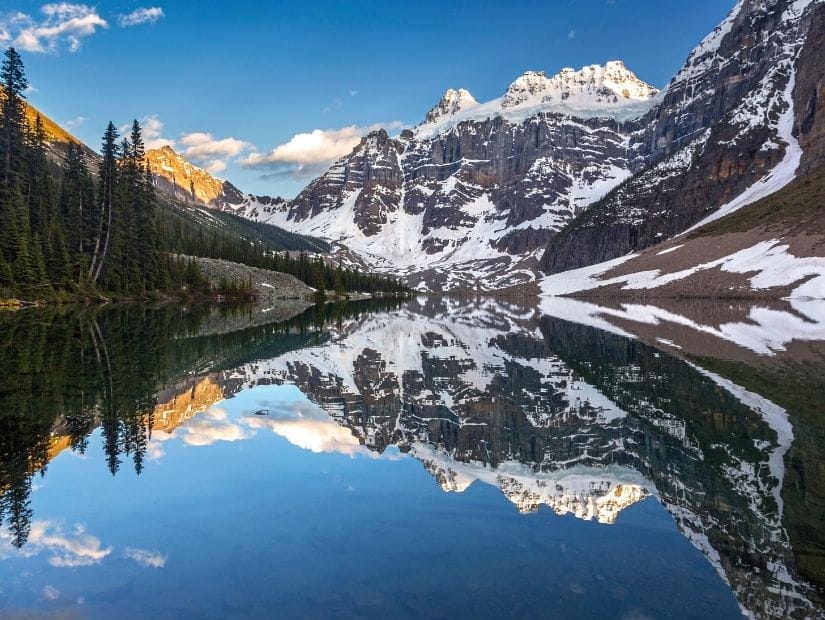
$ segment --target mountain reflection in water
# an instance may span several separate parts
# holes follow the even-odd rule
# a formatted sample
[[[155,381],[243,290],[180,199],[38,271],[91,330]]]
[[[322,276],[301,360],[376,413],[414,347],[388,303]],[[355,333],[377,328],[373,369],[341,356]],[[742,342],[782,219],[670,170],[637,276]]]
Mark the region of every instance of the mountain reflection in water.
[[[162,459],[168,440],[202,447],[270,431],[304,450],[350,454],[407,454],[418,460],[446,492],[461,492],[477,481],[495,487],[524,514],[546,506],[556,513],[613,525],[623,510],[648,497],[657,497],[683,534],[701,552],[731,588],[742,610],[759,617],[806,616],[822,614],[825,484],[819,471],[825,450],[821,404],[825,389],[824,305],[654,307],[634,303],[609,307],[563,299],[534,309],[501,302],[424,298],[403,303],[375,301],[315,307],[277,324],[248,320],[248,309],[191,311],[132,307],[69,311],[29,311],[0,316],[0,473],[2,536],[10,547],[22,548],[56,534],[31,513],[32,482],[62,450],[83,454],[99,428],[108,469],[113,475],[128,463],[139,475],[149,459]],[[259,386],[294,384],[310,401],[286,407],[262,402],[237,417],[228,414],[219,402]],[[89,558],[106,550],[92,545]],[[151,554],[142,561],[161,562]]]

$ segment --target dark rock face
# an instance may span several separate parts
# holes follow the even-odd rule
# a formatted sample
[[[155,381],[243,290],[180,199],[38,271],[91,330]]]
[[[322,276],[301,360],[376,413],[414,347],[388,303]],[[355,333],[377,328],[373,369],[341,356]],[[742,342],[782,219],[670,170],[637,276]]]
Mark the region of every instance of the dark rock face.
[[[635,136],[635,165],[643,167],[643,171],[582,214],[550,242],[540,264],[543,271],[553,273],[588,265],[648,247],[693,225],[747,189],[781,162],[787,153],[789,136],[782,136],[782,116],[793,102],[788,90],[795,66],[803,78],[806,95],[798,85],[793,98],[796,108],[801,97],[816,109],[817,79],[821,80],[822,47],[811,46],[797,59],[811,21],[812,8],[801,13],[791,0],[742,0],[721,26],[692,53],[681,71],[670,84],[661,102],[641,120]],[[820,140],[818,131],[809,130],[810,141]],[[797,111],[797,123],[804,124]]]
[[[351,220],[366,239],[392,228],[402,216],[417,216],[413,227],[397,233],[411,236],[422,261],[444,261],[450,265],[450,254],[472,240],[480,250],[470,258],[483,262],[487,272],[481,280],[481,288],[497,288],[512,262],[510,257],[540,252],[554,233],[562,228],[593,199],[593,194],[629,175],[626,144],[630,134],[610,119],[575,119],[559,114],[542,113],[519,124],[496,117],[482,121],[467,121],[435,136],[419,136],[409,131],[393,140],[382,129],[367,136],[356,148],[305,189],[289,204],[286,219],[276,222],[285,227],[300,225],[303,232],[330,237],[343,231],[323,228],[325,219],[342,209],[351,209]],[[479,283],[479,275],[464,277],[452,271],[438,287],[454,288]],[[344,243],[357,253],[360,247],[345,239]]]
[[[774,91],[782,88],[787,80],[787,72],[774,73],[773,68],[778,64],[784,64],[788,59],[787,43],[798,47],[798,20],[785,15],[794,0],[740,0],[729,17],[692,52],[665,92],[661,103],[641,120],[641,126],[650,128],[641,135],[641,156],[669,154],[694,141],[697,133],[712,127],[719,122],[750,93],[768,88]]]
[[[733,136],[736,145],[726,144],[725,137],[736,132],[731,126],[723,124],[712,129],[706,145],[699,153],[689,152],[690,163],[681,170],[668,160],[635,176],[580,216],[550,242],[541,262],[543,271],[554,273],[608,260],[655,244],[683,231],[744,191],[765,175],[781,161],[784,149],[763,150],[762,145],[773,137],[766,127],[756,127],[745,136]]]
[[[341,208],[346,198],[357,190],[361,190],[355,202],[353,214],[355,224],[367,235],[374,234],[381,225],[386,222],[387,214],[398,209],[402,174],[399,163],[399,156],[402,149],[401,143],[393,139],[382,129],[367,135],[350,155],[340,160],[326,173],[315,180],[289,204],[288,219],[297,222],[316,217],[324,212]]]
[[[813,12],[807,39],[799,58],[794,91],[794,109],[795,113],[794,132],[803,150],[803,154],[797,174],[802,176],[825,164],[825,71],[823,71],[823,49],[825,49],[825,5],[817,5]]]

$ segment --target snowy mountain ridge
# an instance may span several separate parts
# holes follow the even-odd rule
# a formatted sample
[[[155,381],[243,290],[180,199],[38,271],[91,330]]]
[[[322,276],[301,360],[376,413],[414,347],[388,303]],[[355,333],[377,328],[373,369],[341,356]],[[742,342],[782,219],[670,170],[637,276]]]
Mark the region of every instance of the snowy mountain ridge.
[[[588,65],[577,71],[568,67],[549,77],[542,71],[527,71],[510,84],[503,95],[485,103],[479,103],[464,89],[446,91],[439,104],[428,113],[424,122],[415,129],[416,136],[421,138],[444,132],[462,121],[481,121],[499,116],[511,122],[518,122],[541,113],[560,113],[582,118],[602,117],[624,120],[640,116],[651,108],[659,91],[643,81],[619,59],[602,64]]]
[[[424,123],[433,123],[441,118],[453,116],[463,109],[475,107],[479,104],[468,91],[462,88],[457,90],[449,89],[445,92],[438,104],[431,109],[427,114]]]

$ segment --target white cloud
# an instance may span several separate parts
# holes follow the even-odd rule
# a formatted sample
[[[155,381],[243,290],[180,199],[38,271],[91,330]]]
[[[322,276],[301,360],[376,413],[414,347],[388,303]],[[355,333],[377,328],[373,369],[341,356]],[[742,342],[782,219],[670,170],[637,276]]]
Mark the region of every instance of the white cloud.
[[[76,129],[84,124],[88,120],[87,117],[81,115],[67,121],[63,124],[67,129],[72,130]]]
[[[128,14],[119,16],[118,25],[123,28],[149,23],[154,23],[165,16],[163,9],[159,7],[140,7]]]
[[[141,133],[144,143],[145,150],[157,149],[167,145],[174,147],[176,143],[174,139],[163,136],[164,123],[159,119],[157,115],[143,116],[139,121],[141,128]],[[130,137],[132,129],[132,121],[118,127],[117,129],[121,137],[126,138]]]
[[[43,5],[40,10],[44,17],[38,21],[24,13],[18,13],[0,21],[0,40],[7,42],[11,41],[13,45],[26,51],[41,53],[58,51],[61,45],[67,45],[70,52],[77,52],[82,44],[82,39],[90,36],[100,29],[109,27],[107,21],[98,14],[95,8],[87,5],[62,2]]]
[[[42,590],[42,597],[49,601],[53,601],[57,600],[60,596],[60,592],[54,587],[50,585],[45,585]]]
[[[47,520],[36,520],[31,523],[29,536],[26,546],[14,552],[26,557],[32,557],[45,551],[51,554],[47,562],[55,567],[67,567],[71,568],[98,564],[112,552],[112,547],[102,547],[100,539],[85,532],[85,528],[81,525],[76,525],[72,533],[66,534],[60,523]],[[7,530],[1,530],[0,539],[6,547],[10,547],[10,535]],[[12,550],[6,549],[7,554]]]
[[[316,129],[310,132],[296,134],[286,142],[277,146],[267,153],[252,152],[240,162],[243,166],[249,168],[269,168],[273,170],[287,171],[298,177],[311,176],[322,170],[339,158],[350,153],[365,134],[383,128],[393,130],[403,127],[402,123],[395,121],[386,125],[378,124],[362,127],[350,126],[338,129]]]
[[[216,174],[226,169],[228,160],[241,154],[249,149],[252,145],[247,142],[232,137],[217,139],[211,133],[201,132],[185,133],[179,142],[185,147],[182,153],[186,158],[203,167],[212,174]]]
[[[184,443],[191,446],[207,446],[220,441],[235,441],[244,440],[252,437],[254,433],[229,420],[226,411],[218,407],[211,407],[196,417],[190,419],[179,429]]]
[[[162,430],[152,430],[152,437],[147,446],[147,451],[146,453],[149,459],[155,462],[159,462],[166,454],[163,442],[173,439],[174,435]]]
[[[166,146],[175,146],[175,140],[169,138],[163,137],[162,132],[164,124],[156,115],[144,117],[142,120],[143,137],[146,149],[157,149]]]
[[[217,156],[220,157],[232,157],[238,155],[250,145],[246,142],[233,138],[216,139],[211,133],[195,132],[184,135],[180,142],[186,147],[185,154],[190,157],[202,160]]]
[[[224,160],[214,159],[202,164],[203,168],[208,172],[213,175],[218,174],[226,170],[227,164]]]
[[[249,143],[232,137],[219,139],[207,132],[195,132],[183,134],[179,140],[175,140],[164,135],[164,124],[157,115],[144,116],[140,122],[142,127],[145,146],[147,150],[169,146],[178,150],[184,157],[212,174],[217,174],[226,170],[228,160],[240,155],[252,147]],[[122,135],[127,135],[131,130],[131,123],[121,127],[119,130]]]
[[[293,403],[285,403],[269,411],[268,416],[248,416],[242,421],[253,429],[268,429],[300,448],[317,453],[326,452],[333,452],[351,456],[361,455],[373,458],[392,458],[388,455],[380,455],[370,450],[362,444],[349,428],[340,425],[323,410],[308,403],[297,401]]]
[[[568,39],[570,40],[575,39],[576,35],[576,30],[570,30],[568,33]]]
[[[164,555],[157,551],[151,551],[137,548],[127,547],[124,551],[125,558],[126,557],[133,560],[140,565],[146,567],[159,568],[163,568],[169,556]]]

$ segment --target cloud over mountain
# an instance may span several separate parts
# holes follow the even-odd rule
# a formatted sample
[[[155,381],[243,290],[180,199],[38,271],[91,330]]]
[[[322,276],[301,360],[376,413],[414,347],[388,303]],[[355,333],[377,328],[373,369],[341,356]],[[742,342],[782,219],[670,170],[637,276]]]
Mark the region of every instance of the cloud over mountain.
[[[337,129],[315,129],[309,132],[295,134],[287,141],[275,147],[267,153],[253,152],[240,161],[243,167],[250,168],[267,169],[271,172],[303,177],[313,176],[339,158],[351,152],[365,134],[383,127],[391,130],[403,127],[402,123],[394,121],[387,124],[376,124],[368,126],[357,126],[353,125]]]

